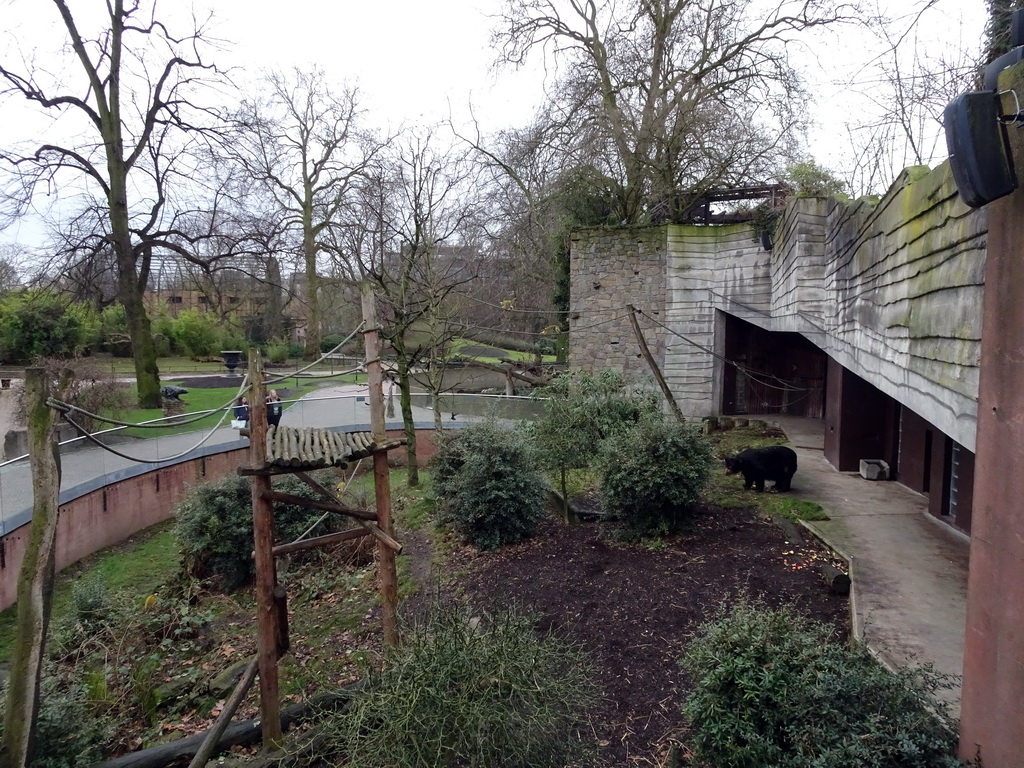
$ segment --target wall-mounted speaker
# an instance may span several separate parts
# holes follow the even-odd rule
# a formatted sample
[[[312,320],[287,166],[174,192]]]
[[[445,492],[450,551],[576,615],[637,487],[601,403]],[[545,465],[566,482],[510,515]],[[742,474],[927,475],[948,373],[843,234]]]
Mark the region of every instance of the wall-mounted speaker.
[[[1008,148],[1005,126],[1000,121],[1000,100],[995,91],[963,93],[948,104],[944,113],[944,127],[952,171],[960,197],[966,205],[976,208],[1009,194],[1017,187],[1017,181]]]

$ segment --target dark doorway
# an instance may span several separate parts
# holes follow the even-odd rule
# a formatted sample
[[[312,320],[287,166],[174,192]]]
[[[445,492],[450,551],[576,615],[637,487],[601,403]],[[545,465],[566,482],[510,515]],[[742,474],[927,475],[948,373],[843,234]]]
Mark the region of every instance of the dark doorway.
[[[799,333],[770,332],[726,313],[725,334],[725,366],[723,374],[722,413],[732,415],[789,415],[816,418],[824,418],[827,355]]]

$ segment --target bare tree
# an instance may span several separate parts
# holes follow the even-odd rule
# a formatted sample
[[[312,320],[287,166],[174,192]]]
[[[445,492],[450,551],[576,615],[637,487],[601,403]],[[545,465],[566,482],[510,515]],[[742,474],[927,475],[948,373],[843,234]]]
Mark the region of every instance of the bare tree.
[[[140,405],[159,408],[160,398],[156,352],[143,297],[153,253],[163,249],[194,259],[190,246],[204,231],[189,231],[189,205],[175,205],[173,182],[193,176],[195,169],[183,167],[190,157],[183,149],[203,124],[206,111],[191,100],[200,84],[218,73],[202,54],[205,30],[198,22],[184,35],[174,34],[157,16],[155,0],[109,0],[101,23],[80,25],[66,0],[52,0],[68,47],[77,63],[78,81],[65,74],[51,77],[44,68],[27,63],[21,72],[10,63],[15,53],[9,50],[0,68],[3,95],[18,95],[54,116],[78,121],[67,142],[43,144],[31,152],[0,152],[0,160],[14,171],[24,206],[37,189],[69,190],[94,199],[78,222],[80,237],[69,237],[69,252],[89,256],[112,250],[116,267],[117,301],[124,306],[133,350]]]
[[[937,23],[946,23],[938,0],[919,0],[900,8],[896,16],[876,13],[865,21],[871,47],[878,51],[840,86],[850,102],[860,105],[847,116],[846,126],[849,139],[849,158],[844,175],[849,188],[856,193],[880,193],[885,191],[905,167],[932,164],[946,157],[942,114],[946,105],[960,93],[971,88],[979,70],[981,53],[979,42],[960,40],[957,45],[936,46],[931,32]]]
[[[696,198],[713,186],[759,181],[776,174],[802,119],[800,81],[789,60],[788,49],[803,32],[844,19],[846,5],[828,0],[779,0],[765,4],[751,0],[624,0],[508,0],[495,39],[505,61],[517,65],[538,48],[551,55],[560,72],[549,108],[550,117],[569,129],[561,132],[572,139],[566,148],[616,182],[615,211],[623,224],[652,220],[681,221]]]
[[[475,181],[476,167],[465,152],[442,146],[432,131],[398,137],[360,184],[359,205],[351,207],[349,222],[332,248],[339,265],[355,279],[371,280],[377,295],[383,337],[394,352],[403,420],[406,428],[409,484],[417,485],[416,438],[411,396],[413,367],[421,361],[434,370],[428,385],[439,394],[446,347],[456,332],[454,304],[457,291],[475,278],[478,253],[467,234],[477,223],[479,211]]]
[[[266,93],[258,99],[246,100],[235,116],[236,129],[226,144],[229,154],[244,167],[247,173],[271,192],[284,215],[284,226],[299,239],[305,281],[304,300],[307,319],[306,356],[312,358],[319,354],[322,323],[319,293],[321,281],[318,259],[357,180],[380,150],[382,144],[359,126],[358,93],[353,89],[332,90],[323,71],[318,68],[308,72],[296,69],[287,74],[271,73],[265,79]]]

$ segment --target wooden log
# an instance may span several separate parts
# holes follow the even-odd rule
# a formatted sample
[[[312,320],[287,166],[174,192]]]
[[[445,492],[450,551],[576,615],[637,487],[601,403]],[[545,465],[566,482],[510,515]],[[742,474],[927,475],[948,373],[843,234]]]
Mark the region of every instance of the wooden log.
[[[356,522],[363,527],[383,544],[391,549],[397,554],[401,554],[403,549],[403,545],[385,532],[377,525],[357,519]]]
[[[267,463],[273,463],[274,453],[273,447],[274,445],[274,432],[275,430],[273,425],[268,425],[265,437],[265,448],[264,453]]]
[[[344,441],[341,433],[332,431],[330,433],[330,438],[334,446],[335,455],[340,459],[346,461],[350,455],[348,448]]]
[[[774,515],[772,519],[782,530],[786,537],[787,541],[795,545],[804,544],[804,539],[797,525],[790,519],[782,515]]]
[[[273,592],[277,582],[275,561],[272,553],[274,538],[274,512],[272,503],[265,495],[271,491],[270,478],[265,476],[254,476],[250,482],[253,517],[255,572],[255,590],[257,610],[258,650],[261,724],[263,747],[268,750],[277,750],[282,739],[281,712],[277,658],[277,617]],[[258,350],[249,350],[249,370],[252,380],[250,413],[251,417],[250,467],[266,467],[266,393],[262,358]]]
[[[290,648],[290,641],[288,617],[287,604],[287,592],[284,586],[279,584],[274,588],[274,596],[277,613],[278,641],[278,657],[283,656]]]
[[[329,502],[335,504],[339,503],[338,498],[334,492],[327,488],[305,472],[296,472],[295,476],[309,487],[319,493]],[[377,517],[372,516],[374,520]]]
[[[210,732],[205,731],[190,737],[183,738],[96,764],[91,768],[159,768],[194,756]],[[285,708],[281,713],[281,723],[284,728],[289,728],[321,713],[343,710],[349,703],[354,693],[366,685],[362,680],[339,691],[320,695]],[[260,723],[258,719],[237,722],[227,727],[217,744],[215,752],[223,752],[234,746],[250,746],[260,739]]]
[[[231,720],[255,680],[258,669],[258,657],[254,656],[243,674],[214,724],[206,733],[203,742],[190,763],[188,768],[202,768],[212,756]]]
[[[291,494],[271,490],[262,494],[263,498],[276,502],[302,506],[336,513],[359,519],[376,522],[377,516],[368,511],[353,508],[340,504],[337,500],[331,501],[321,501]]]
[[[275,557],[296,552],[328,546],[370,535],[370,530],[360,527],[336,533],[276,546],[273,551]]]
[[[295,428],[290,428],[286,436],[285,455],[285,459],[288,466],[295,466],[297,463],[297,432]]]
[[[842,571],[828,563],[822,563],[821,568],[822,574],[824,579],[834,593],[845,595],[850,593],[852,582],[849,576]]]

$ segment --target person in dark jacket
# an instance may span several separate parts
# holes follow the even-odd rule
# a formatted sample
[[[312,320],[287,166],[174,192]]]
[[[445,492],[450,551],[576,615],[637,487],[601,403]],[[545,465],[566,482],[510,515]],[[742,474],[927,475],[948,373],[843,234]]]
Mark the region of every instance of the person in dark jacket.
[[[279,425],[283,411],[283,407],[278,394],[276,390],[269,390],[266,401],[267,417],[268,424],[275,427]]]
[[[236,405],[233,410],[233,418],[235,422],[243,422],[239,428],[247,428],[249,419],[249,407],[247,399],[241,396],[238,400]]]

